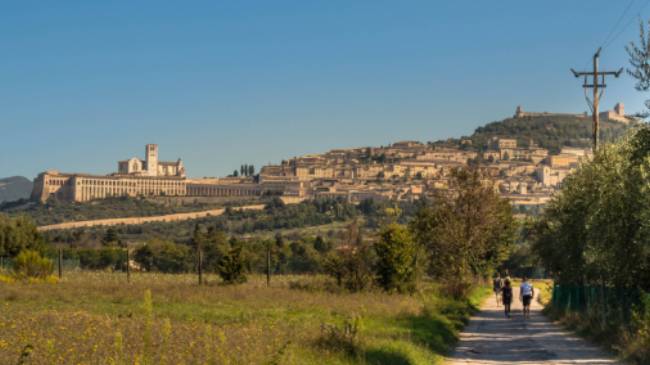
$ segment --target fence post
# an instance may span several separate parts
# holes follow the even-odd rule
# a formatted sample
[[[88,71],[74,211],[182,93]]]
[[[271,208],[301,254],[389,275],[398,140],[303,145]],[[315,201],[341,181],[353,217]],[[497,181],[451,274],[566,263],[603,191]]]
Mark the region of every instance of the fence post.
[[[126,251],[126,269],[127,279],[127,283],[130,283],[130,258],[128,246],[127,244]]]
[[[266,271],[267,287],[271,286],[270,285],[271,275],[271,244],[269,243],[267,243],[267,254],[266,267]]]
[[[59,248],[58,253],[58,275],[59,279],[61,279],[63,274],[62,263],[62,258],[63,254],[62,252],[62,248]]]
[[[200,247],[198,249],[198,261],[197,265],[198,277],[198,284],[201,285],[203,284],[203,278],[202,257],[202,251]]]

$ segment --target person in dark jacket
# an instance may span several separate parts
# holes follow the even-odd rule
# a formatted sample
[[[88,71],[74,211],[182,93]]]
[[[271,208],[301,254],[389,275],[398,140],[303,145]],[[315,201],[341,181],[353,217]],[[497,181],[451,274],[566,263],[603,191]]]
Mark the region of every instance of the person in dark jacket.
[[[512,287],[510,282],[511,281],[507,279],[504,281],[504,285],[502,289],[501,288],[502,294],[501,292],[502,300],[504,306],[505,316],[510,319],[510,310],[512,301],[513,293]]]
[[[496,302],[498,307],[499,305],[501,293],[503,286],[503,281],[499,273],[493,280],[493,290],[495,294]]]

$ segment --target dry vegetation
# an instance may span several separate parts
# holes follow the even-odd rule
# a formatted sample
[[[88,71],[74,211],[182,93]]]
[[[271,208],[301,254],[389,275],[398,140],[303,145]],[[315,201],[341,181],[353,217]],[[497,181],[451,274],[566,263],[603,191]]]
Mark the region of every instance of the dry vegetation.
[[[454,343],[456,334],[471,311],[472,303],[442,299],[432,284],[427,284],[415,295],[391,295],[378,292],[350,293],[326,291],[327,278],[318,276],[295,276],[273,277],[272,287],[267,288],[262,277],[252,277],[247,284],[236,286],[219,286],[216,277],[209,277],[208,285],[199,287],[193,275],[136,274],[128,285],[123,274],[114,273],[70,272],[58,283],[0,283],[2,306],[0,313],[0,359],[11,363],[38,364],[292,364],[406,364],[435,363]],[[477,290],[472,296],[474,306],[485,292]]]

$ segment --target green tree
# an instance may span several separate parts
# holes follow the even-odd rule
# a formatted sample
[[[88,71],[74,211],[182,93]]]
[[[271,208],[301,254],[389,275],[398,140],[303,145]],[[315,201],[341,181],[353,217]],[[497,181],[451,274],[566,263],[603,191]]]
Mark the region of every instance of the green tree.
[[[181,244],[177,244],[173,242],[154,239],[150,241],[145,245],[137,249],[134,254],[134,260],[144,269],[148,271],[156,271],[168,273],[177,273],[188,272],[193,266],[193,257],[188,246]]]
[[[105,234],[102,239],[102,244],[107,245],[114,245],[118,243],[119,239],[119,237],[117,231],[114,227],[111,227],[106,230]]]
[[[316,249],[319,253],[323,254],[329,252],[332,248],[329,242],[325,241],[322,236],[319,235],[315,238],[314,243],[314,249]]]
[[[247,262],[246,257],[243,251],[243,243],[235,239],[231,239],[227,247],[225,252],[223,252],[217,264],[217,272],[225,284],[236,284],[246,282],[247,278],[246,273]]]
[[[364,241],[361,228],[356,218],[347,228],[344,240],[337,248],[335,252],[329,254],[325,260],[324,265],[325,272],[336,279],[339,286],[343,286],[351,291],[359,291],[368,288],[372,283],[374,274],[373,271],[373,265],[375,258],[371,245]]]
[[[640,22],[639,43],[630,42],[625,48],[628,54],[631,67],[627,69],[627,73],[636,80],[635,89],[642,92],[647,92],[650,88],[650,37],[644,26],[643,22]],[[645,100],[646,109],[650,109],[650,100]],[[643,116],[648,116],[648,112],[646,111]]]
[[[613,286],[621,288],[641,288],[649,292],[650,284],[650,182],[650,127],[642,126],[617,144],[604,145],[599,149],[590,163],[583,164],[577,171],[564,180],[562,189],[548,205],[536,228],[536,238],[533,247],[556,280],[562,284],[595,284]]]
[[[5,256],[14,257],[24,250],[35,250],[40,252],[44,251],[46,246],[43,236],[39,233],[35,224],[32,219],[26,216],[20,216],[12,218],[0,213],[0,253]]]
[[[377,257],[377,261],[375,265],[375,271],[377,278],[377,282],[385,291],[411,292],[415,290],[416,284],[416,263],[417,246],[411,235],[410,231],[404,226],[394,223],[392,223],[381,230],[379,241],[374,244],[374,249]]]
[[[217,270],[219,261],[223,252],[227,250],[228,242],[228,238],[224,231],[215,227],[210,227],[203,237],[202,249],[203,253],[203,265],[206,270],[214,272]]]
[[[293,273],[316,273],[321,271],[321,263],[319,259],[320,255],[318,251],[316,251],[313,245],[303,240],[298,240],[293,242],[289,245],[291,253],[291,256],[288,263],[288,269]]]
[[[516,225],[512,213],[510,203],[498,195],[492,184],[482,176],[478,169],[471,168],[455,169],[450,176],[450,190],[438,193],[432,201],[421,205],[411,225],[416,241],[426,250],[429,274],[442,281],[451,295],[458,297],[465,296],[475,278],[489,276],[492,270],[507,258],[508,251],[513,242]]]

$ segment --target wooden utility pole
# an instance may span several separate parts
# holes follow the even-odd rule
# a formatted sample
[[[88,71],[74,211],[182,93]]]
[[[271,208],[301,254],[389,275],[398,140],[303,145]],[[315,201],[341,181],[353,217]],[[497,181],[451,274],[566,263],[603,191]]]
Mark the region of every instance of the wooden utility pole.
[[[198,259],[197,267],[198,275],[198,281],[199,285],[202,285],[203,283],[203,263],[202,250],[200,246],[198,248],[198,255],[197,253]]]
[[[271,274],[271,242],[267,242],[267,244],[266,271],[267,287],[270,286]]]
[[[126,250],[126,269],[127,279],[127,283],[130,283],[130,258],[128,245],[127,243]]]
[[[605,78],[608,74],[618,78],[624,69],[622,67],[617,71],[600,71],[598,70],[601,48],[598,48],[593,57],[593,71],[576,71],[572,68],[571,70],[575,77],[584,77],[583,86],[585,93],[585,97],[592,111],[593,133],[593,152],[597,150],[599,143],[600,130],[599,111],[599,103],[605,88],[606,88]],[[587,89],[592,89],[592,98],[590,101],[587,95]]]
[[[63,274],[62,265],[63,257],[62,248],[59,248],[58,253],[58,275],[59,279],[61,279]]]
[[[129,283],[131,282],[131,258],[129,254],[129,243],[125,241],[124,246],[126,249],[126,282]]]

